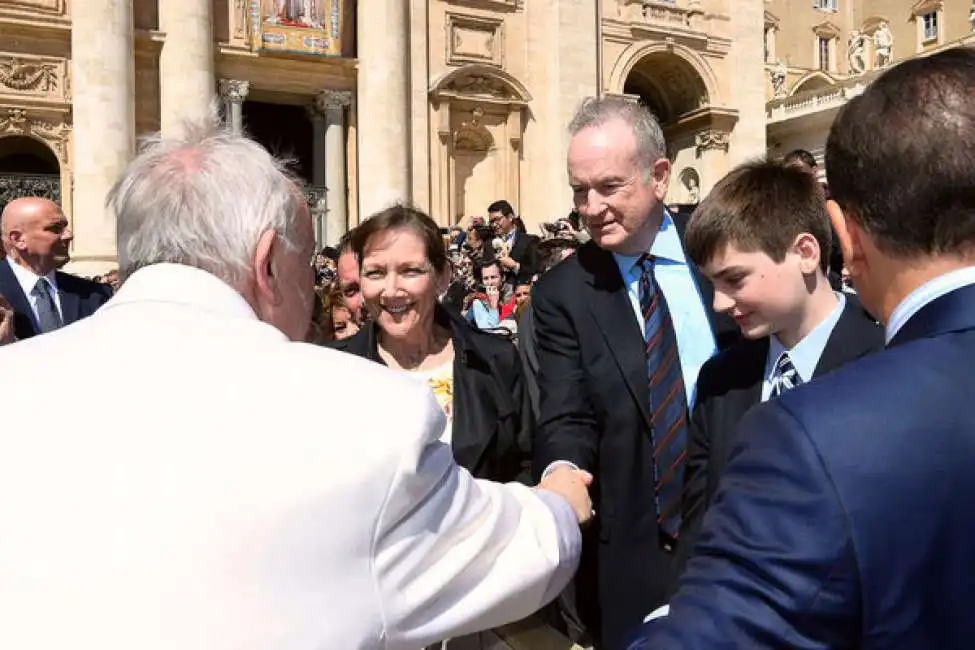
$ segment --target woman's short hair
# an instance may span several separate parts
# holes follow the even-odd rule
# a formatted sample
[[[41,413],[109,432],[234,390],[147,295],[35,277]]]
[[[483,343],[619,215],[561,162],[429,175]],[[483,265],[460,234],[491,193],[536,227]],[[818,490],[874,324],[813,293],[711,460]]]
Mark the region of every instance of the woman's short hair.
[[[427,214],[415,208],[401,204],[397,204],[374,214],[351,231],[350,245],[361,267],[365,249],[370,239],[379,234],[404,230],[414,233],[424,244],[426,257],[435,271],[440,274],[447,269],[449,263],[439,225]]]

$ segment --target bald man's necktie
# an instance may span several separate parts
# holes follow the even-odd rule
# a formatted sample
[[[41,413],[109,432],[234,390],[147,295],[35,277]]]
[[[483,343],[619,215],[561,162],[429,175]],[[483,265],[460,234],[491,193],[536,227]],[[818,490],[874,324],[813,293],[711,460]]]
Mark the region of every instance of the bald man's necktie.
[[[641,272],[639,286],[640,302],[645,324],[645,346],[649,387],[652,429],[651,434],[654,459],[654,492],[659,528],[671,540],[676,540],[681,522],[681,499],[684,463],[686,455],[687,407],[685,390],[675,331],[667,303],[654,275],[655,257],[645,254],[640,260]]]
[[[55,303],[53,295],[53,288],[48,280],[42,277],[38,279],[32,292],[37,300],[37,310],[38,322],[42,334],[58,329],[63,326],[63,321]]]

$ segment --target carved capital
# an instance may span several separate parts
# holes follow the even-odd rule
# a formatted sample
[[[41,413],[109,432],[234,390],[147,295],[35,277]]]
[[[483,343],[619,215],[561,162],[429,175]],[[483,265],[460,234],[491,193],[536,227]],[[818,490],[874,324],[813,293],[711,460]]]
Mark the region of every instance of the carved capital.
[[[249,81],[232,79],[220,79],[219,84],[219,92],[221,97],[226,101],[237,104],[242,103],[246,98],[249,92]]]
[[[12,108],[7,111],[6,117],[0,117],[0,134],[32,136],[46,143],[55,153],[62,165],[68,162],[68,143],[71,127],[62,121],[57,123],[31,119],[26,109]]]
[[[730,143],[730,133],[719,131],[712,129],[708,129],[698,133],[695,137],[695,145],[699,156],[703,151],[714,150],[719,150],[728,151]]]
[[[322,91],[315,96],[314,105],[317,110],[323,113],[331,109],[336,110],[340,110],[351,105],[352,99],[352,92],[347,90],[326,89]]]

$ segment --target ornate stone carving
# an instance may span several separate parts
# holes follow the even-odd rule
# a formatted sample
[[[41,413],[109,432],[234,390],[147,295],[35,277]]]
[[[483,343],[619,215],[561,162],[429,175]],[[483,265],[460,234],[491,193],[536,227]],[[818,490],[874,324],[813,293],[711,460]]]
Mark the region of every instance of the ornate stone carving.
[[[645,20],[649,22],[670,27],[687,27],[690,23],[690,12],[686,9],[680,8],[667,3],[647,2],[645,1],[642,7],[642,15]]]
[[[494,147],[494,140],[488,129],[478,122],[483,115],[483,109],[478,107],[473,110],[472,119],[468,122],[464,122],[454,135],[454,147],[456,151],[486,152]]]
[[[447,13],[447,59],[449,65],[462,65],[466,63],[482,63],[503,67],[503,42],[504,26],[502,20],[455,13]]]
[[[874,39],[875,64],[877,68],[884,68],[889,66],[893,60],[893,36],[886,22],[881,22],[874,34],[873,41]]]
[[[695,135],[695,146],[697,150],[697,154],[700,155],[705,151],[712,150],[719,150],[728,151],[730,143],[730,134],[712,129],[707,129]]]
[[[8,110],[6,118],[0,118],[0,134],[32,136],[46,143],[55,153],[62,164],[66,164],[68,160],[68,137],[72,128],[63,122],[56,123],[40,120],[31,120],[26,109],[13,108]]]
[[[849,36],[847,45],[848,51],[848,59],[850,70],[852,74],[859,74],[865,71],[866,67],[866,59],[865,55],[866,49],[866,35],[857,30],[852,30]]]
[[[4,60],[0,59],[0,85],[15,91],[29,91],[52,92],[57,90],[58,80],[58,72],[55,64],[40,62],[27,62],[14,58]]]
[[[316,109],[323,113],[330,109],[340,109],[350,106],[352,101],[352,92],[347,90],[325,89],[315,96],[314,104]]]
[[[244,102],[249,92],[249,81],[232,79],[220,79],[219,86],[219,93],[224,100],[232,103],[239,104]]]
[[[700,199],[700,178],[698,172],[693,167],[688,167],[683,170],[680,175],[680,180],[685,189],[686,195],[686,203],[693,204],[699,203]]]
[[[449,88],[458,92],[474,95],[481,95],[506,99],[511,98],[512,95],[506,86],[501,80],[491,77],[483,75],[469,75],[455,80],[450,84]]]
[[[787,69],[780,59],[769,72],[770,79],[773,89],[773,94],[775,98],[781,98],[786,96],[787,92],[786,86],[787,76]]]

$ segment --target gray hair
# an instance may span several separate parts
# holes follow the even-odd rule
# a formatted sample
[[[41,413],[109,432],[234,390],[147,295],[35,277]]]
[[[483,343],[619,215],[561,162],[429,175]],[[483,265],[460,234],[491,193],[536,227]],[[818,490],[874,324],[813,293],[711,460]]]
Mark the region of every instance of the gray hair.
[[[202,123],[185,124],[178,137],[168,138],[155,134],[144,139],[140,153],[128,166],[109,194],[106,206],[116,216],[119,274],[124,279],[140,268],[157,263],[177,263],[206,270],[236,287],[251,269],[257,244],[264,231],[275,230],[286,249],[297,251],[296,236],[298,220],[306,206],[299,184],[285,168],[285,163],[269,154],[262,146],[242,135],[233,134],[212,117]]]
[[[587,128],[600,126],[615,119],[621,120],[632,129],[636,142],[635,162],[641,169],[648,171],[656,161],[666,157],[666,145],[662,129],[653,114],[645,107],[624,97],[606,96],[586,98],[577,110],[568,127],[569,133],[573,136]]]

